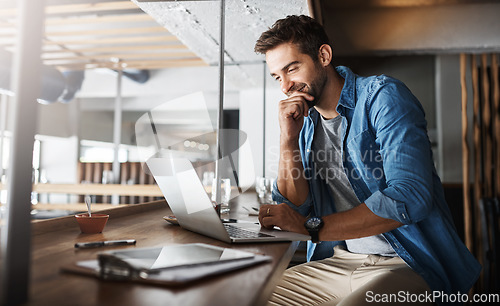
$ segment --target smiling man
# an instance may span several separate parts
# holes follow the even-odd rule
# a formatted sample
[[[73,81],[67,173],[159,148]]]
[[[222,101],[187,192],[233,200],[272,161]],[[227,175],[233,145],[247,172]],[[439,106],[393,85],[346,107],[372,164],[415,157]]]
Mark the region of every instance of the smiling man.
[[[308,243],[308,263],[288,269],[269,302],[274,305],[359,305],[373,302],[366,293],[376,296],[392,295],[406,297],[437,291],[449,294],[467,292],[475,282],[480,271],[480,266],[461,241],[456,233],[433,162],[424,113],[420,103],[403,83],[387,76],[359,77],[346,67],[332,65],[333,53],[327,36],[321,25],[308,16],[289,16],[278,21],[257,40],[255,52],[265,54],[270,73],[279,83],[287,98],[279,102],[280,146],[279,172],[273,191],[273,199],[282,204],[262,206],[259,215],[261,225],[269,228],[277,226],[285,230],[308,234],[313,238]],[[396,304],[400,305],[411,300],[397,299]]]

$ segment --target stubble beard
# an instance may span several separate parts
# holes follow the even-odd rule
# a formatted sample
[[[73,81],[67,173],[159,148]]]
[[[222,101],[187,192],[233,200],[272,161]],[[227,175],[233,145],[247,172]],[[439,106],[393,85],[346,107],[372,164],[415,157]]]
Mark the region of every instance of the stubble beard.
[[[313,107],[317,105],[321,98],[328,79],[327,75],[326,70],[321,67],[319,67],[318,72],[318,76],[312,80],[308,93],[309,94],[315,98],[312,101],[308,101],[308,104],[309,108]]]
[[[308,107],[311,108],[317,105],[320,100],[328,79],[326,70],[322,67],[318,65],[316,70],[318,75],[312,80],[310,86],[305,83],[298,83],[293,86],[287,94],[287,96],[291,96],[296,91],[307,93],[315,98],[311,101],[307,100]]]

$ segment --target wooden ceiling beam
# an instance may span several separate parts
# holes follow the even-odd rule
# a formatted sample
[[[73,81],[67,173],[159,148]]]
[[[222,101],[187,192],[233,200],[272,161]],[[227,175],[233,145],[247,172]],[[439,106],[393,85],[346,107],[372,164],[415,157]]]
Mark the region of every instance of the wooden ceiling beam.
[[[92,3],[78,4],[57,5],[51,6],[47,6],[46,11],[46,15],[57,14],[64,14],[68,13],[72,14],[93,13],[97,12],[114,11],[123,10],[140,9],[137,5],[131,1],[115,1],[113,2]]]
[[[52,31],[46,32],[44,36],[47,37],[80,36],[102,36],[125,35],[148,34],[163,33],[168,35],[169,31],[163,27],[159,26],[153,26],[151,27],[129,27],[125,28],[105,29],[86,30],[70,31]],[[4,30],[0,33],[0,37],[13,37],[17,35],[14,28],[7,29],[1,29]]]
[[[83,64],[52,65],[62,70],[74,70],[95,69],[99,68],[120,69],[158,69],[176,67],[209,66],[203,60],[199,59],[185,59],[181,60],[145,61],[130,61],[117,63],[111,62],[81,63]]]
[[[161,62],[141,63],[143,62],[135,63],[128,63],[126,68],[133,69],[157,69],[187,67],[201,67],[210,66],[202,60],[200,59],[196,59],[198,60],[188,61],[187,61],[178,60],[167,63]]]
[[[149,21],[153,23],[157,24],[152,17],[144,13],[138,14],[115,15],[109,16],[96,16],[76,18],[50,18],[46,19],[46,25],[50,26],[55,25],[69,25],[90,24],[95,25],[109,23],[117,23],[138,22],[142,22]]]
[[[63,36],[100,36],[123,35],[143,34],[162,33],[169,33],[168,30],[163,27],[159,26],[153,26],[151,27],[133,27],[110,29],[99,29],[91,30],[69,31],[54,31],[46,32],[45,35],[46,37]]]
[[[75,40],[64,40],[58,41],[54,40],[44,39],[44,45],[58,45],[62,46],[87,45],[99,45],[103,46],[107,45],[126,44],[148,43],[152,43],[156,42],[160,43],[169,42],[177,42],[178,40],[176,36],[170,35],[163,35],[161,36],[135,36],[129,37],[107,38],[97,39]],[[16,40],[12,37],[10,38],[8,37],[0,41],[0,46],[13,46]]]
[[[51,57],[43,56],[44,62],[53,61],[77,61],[81,60],[104,59],[108,59],[115,58],[124,60],[131,59],[149,59],[154,58],[159,60],[163,59],[182,58],[190,57],[191,58],[195,58],[197,55],[192,52],[165,52],[161,53],[117,53],[103,54],[93,55],[58,57]]]
[[[158,25],[154,19],[140,10],[136,4],[129,0],[94,1],[90,3],[54,2],[46,7],[45,34],[42,57],[44,63],[65,70],[101,68],[120,69],[118,68],[156,69],[172,67],[197,66],[206,66],[207,64],[193,53],[165,28]],[[0,25],[2,30],[0,34],[0,46],[11,52],[15,52],[16,27],[15,23],[17,8],[0,10]]]
[[[162,42],[173,42],[178,41],[177,37],[170,35],[163,35],[161,36],[147,36],[143,37],[137,36],[130,37],[108,38],[97,39],[77,40],[54,41],[50,40],[45,40],[44,44],[47,45],[102,45],[127,44],[143,43]]]
[[[45,10],[46,15],[50,17],[50,15],[59,14],[73,14],[96,13],[110,11],[130,10],[135,9],[139,9],[137,5],[131,1],[113,1],[115,2],[92,3],[75,4],[57,5],[47,6]],[[10,9],[4,9],[0,10],[0,17],[15,17],[17,14],[17,8],[12,8]]]
[[[144,45],[136,46],[132,45],[122,46],[100,47],[82,48],[78,48],[51,50],[44,50],[44,54],[57,53],[66,53],[71,52],[76,53],[76,52],[84,54],[87,53],[95,53],[118,52],[145,52],[167,50],[171,50],[188,49],[185,45],[179,44],[168,44],[163,45]]]

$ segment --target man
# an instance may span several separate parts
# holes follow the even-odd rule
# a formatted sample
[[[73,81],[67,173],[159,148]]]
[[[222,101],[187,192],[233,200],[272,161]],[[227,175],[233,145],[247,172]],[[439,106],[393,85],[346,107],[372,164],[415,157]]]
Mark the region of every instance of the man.
[[[390,300],[399,305],[419,297],[420,301],[441,303],[441,299],[430,300],[430,294],[467,293],[478,277],[480,266],[460,240],[455,230],[433,162],[423,109],[418,101],[403,83],[387,76],[359,77],[346,67],[334,67],[332,63],[332,50],[324,29],[311,18],[304,16],[289,16],[278,21],[258,39],[254,51],[264,54],[272,77],[279,81],[282,91],[289,97],[279,102],[280,148],[279,170],[272,197],[280,204],[262,206],[258,216],[262,226],[269,228],[277,226],[284,230],[310,234],[312,238],[308,243],[308,263],[288,269],[270,300],[270,304],[297,305],[355,305]]]

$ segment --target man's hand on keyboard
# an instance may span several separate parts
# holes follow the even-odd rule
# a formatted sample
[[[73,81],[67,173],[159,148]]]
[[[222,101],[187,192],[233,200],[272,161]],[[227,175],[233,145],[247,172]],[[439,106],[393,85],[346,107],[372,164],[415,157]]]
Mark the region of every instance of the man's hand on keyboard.
[[[271,229],[276,226],[285,231],[295,232],[303,234],[308,235],[308,233],[304,226],[306,218],[291,208],[286,204],[283,203],[278,205],[262,205],[259,212],[259,221],[262,226],[268,229]]]

